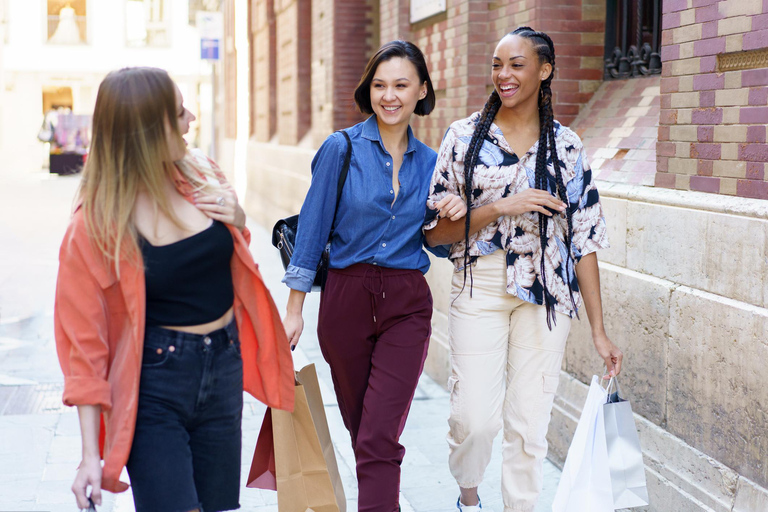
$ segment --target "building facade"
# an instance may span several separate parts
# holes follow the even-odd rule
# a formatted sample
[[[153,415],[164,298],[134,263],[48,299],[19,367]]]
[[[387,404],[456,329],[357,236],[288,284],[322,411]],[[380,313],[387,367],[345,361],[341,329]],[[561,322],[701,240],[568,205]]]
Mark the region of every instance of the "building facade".
[[[491,89],[489,61],[497,40],[516,26],[527,25],[551,34],[557,51],[554,99],[556,118],[574,129],[585,142],[605,208],[611,248],[599,253],[606,326],[611,337],[627,354],[622,381],[636,413],[654,511],[768,511],[768,374],[762,369],[768,357],[768,200],[766,125],[768,121],[768,3],[763,0],[498,0],[249,0],[250,66],[242,71],[250,75],[250,101],[230,109],[250,116],[247,210],[269,228],[278,217],[298,211],[310,182],[309,163],[327,134],[362,120],[353,107],[352,92],[367,60],[383,41],[406,38],[420,46],[426,55],[438,100],[434,114],[414,120],[415,135],[436,149],[449,123],[481,108]],[[587,319],[573,322],[550,430],[550,459],[562,464],[592,375],[602,370],[592,344]],[[436,307],[427,372],[443,384],[448,376],[447,319],[451,264],[436,260],[428,275]]]
[[[62,106],[77,114],[92,114],[99,83],[108,72],[127,66],[153,66],[167,69],[179,84],[187,104],[197,116],[210,121],[211,99],[210,69],[200,58],[200,43],[197,29],[193,24],[195,9],[204,7],[182,0],[0,0],[0,34],[5,31],[5,37],[0,44],[3,100],[0,121],[0,148],[5,156],[3,169],[39,170],[44,159],[44,147],[36,138],[45,112],[53,107]],[[200,146],[209,146],[212,139],[210,129],[198,123],[191,138]]]

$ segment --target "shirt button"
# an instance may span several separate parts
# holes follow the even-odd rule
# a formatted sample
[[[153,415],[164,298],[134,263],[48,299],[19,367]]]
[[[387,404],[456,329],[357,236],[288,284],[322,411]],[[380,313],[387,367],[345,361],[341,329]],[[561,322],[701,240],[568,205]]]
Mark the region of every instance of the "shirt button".
[[[170,351],[168,352],[175,352],[175,346],[169,346],[168,350]]]
[[[375,263],[374,261],[373,265],[377,265],[376,261]]]
[[[382,247],[386,248],[384,247],[386,247],[386,243],[382,243]]]
[[[396,218],[394,214],[391,218],[393,220]]]
[[[395,192],[392,190],[390,190],[390,194],[393,194]]]
[[[389,167],[390,166],[390,162],[386,162],[386,166]]]
[[[205,336],[203,339],[203,343],[207,346],[210,346],[212,342],[211,338],[209,336]]]

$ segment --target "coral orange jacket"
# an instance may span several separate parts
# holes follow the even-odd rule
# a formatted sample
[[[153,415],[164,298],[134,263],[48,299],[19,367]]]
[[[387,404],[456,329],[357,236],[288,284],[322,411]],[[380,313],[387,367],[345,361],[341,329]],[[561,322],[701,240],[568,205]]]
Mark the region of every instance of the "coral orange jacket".
[[[125,259],[121,260],[119,280],[114,271],[114,265],[108,265],[89,240],[82,208],[74,214],[61,246],[55,305],[55,336],[58,355],[65,379],[63,402],[68,405],[100,405],[102,412],[102,452],[103,460],[102,488],[114,492],[123,492],[129,487],[118,479],[129,457],[135,427],[145,324],[145,281],[142,267]],[[248,248],[250,234],[229,226],[236,247],[230,262],[235,295],[234,312],[240,335],[245,390],[270,407],[292,411],[294,396],[294,369],[289,344],[277,309]]]

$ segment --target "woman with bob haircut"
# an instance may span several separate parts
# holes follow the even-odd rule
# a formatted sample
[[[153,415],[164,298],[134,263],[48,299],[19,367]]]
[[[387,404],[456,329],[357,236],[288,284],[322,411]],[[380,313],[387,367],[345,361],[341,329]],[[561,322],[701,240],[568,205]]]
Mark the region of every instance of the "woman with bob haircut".
[[[608,247],[605,219],[584,146],[576,134],[554,120],[551,88],[555,67],[555,47],[549,35],[523,26],[501,38],[490,61],[493,91],[482,110],[452,124],[442,142],[434,174],[428,205],[433,218],[445,194],[461,194],[469,211],[461,222],[435,217],[425,226],[427,240],[430,245],[452,244],[450,257],[458,271],[453,276],[449,325],[452,372],[450,379],[449,466],[461,490],[457,508],[464,512],[479,512],[481,508],[477,490],[491,457],[493,441],[503,424],[502,498],[505,512],[533,512],[543,484],[543,460],[547,453],[546,436],[571,320],[583,299],[595,346],[611,377],[620,373],[623,354],[609,339],[604,328],[596,250]]]
[[[409,125],[412,114],[427,115],[434,109],[435,96],[422,52],[410,42],[393,41],[383,45],[369,61],[353,96],[359,110],[370,118],[345,130],[351,141],[351,160],[337,212],[335,208],[338,181],[348,147],[343,133],[331,134],[319,149],[312,163],[312,182],[300,213],[295,250],[283,280],[291,289],[284,323],[292,348],[297,344],[303,329],[302,309],[305,295],[310,290],[321,255],[332,232],[328,278],[321,299],[317,332],[322,352],[330,367],[341,414],[350,435],[355,456],[358,482],[358,511],[392,512],[398,510],[400,466],[405,450],[399,441],[425,359],[431,331],[432,299],[424,274],[429,267],[422,230],[426,209],[426,197],[437,153],[415,138]],[[448,195],[438,206],[440,214],[458,220],[466,210],[461,198]]]
[[[152,68],[128,68],[110,73],[99,86],[93,119],[93,138],[74,213],[61,246],[55,306],[55,335],[59,359],[65,378],[64,403],[78,407],[82,439],[82,460],[72,487],[79,508],[88,508],[90,498],[100,505],[102,489],[120,493],[129,487],[118,478],[127,465],[136,511],[219,511],[239,508],[242,399],[243,388],[268,406],[290,410],[293,406],[294,388],[292,359],[279,315],[248,250],[250,236],[235,194],[214,162],[186,150],[183,137],[194,117],[184,106],[180,91],[165,71]]]

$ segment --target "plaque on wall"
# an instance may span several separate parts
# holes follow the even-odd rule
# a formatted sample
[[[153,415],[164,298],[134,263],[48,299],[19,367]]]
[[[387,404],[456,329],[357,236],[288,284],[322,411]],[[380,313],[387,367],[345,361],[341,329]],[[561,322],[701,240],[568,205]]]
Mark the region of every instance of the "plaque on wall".
[[[415,23],[435,15],[446,11],[446,0],[411,0],[410,5],[410,23]]]

